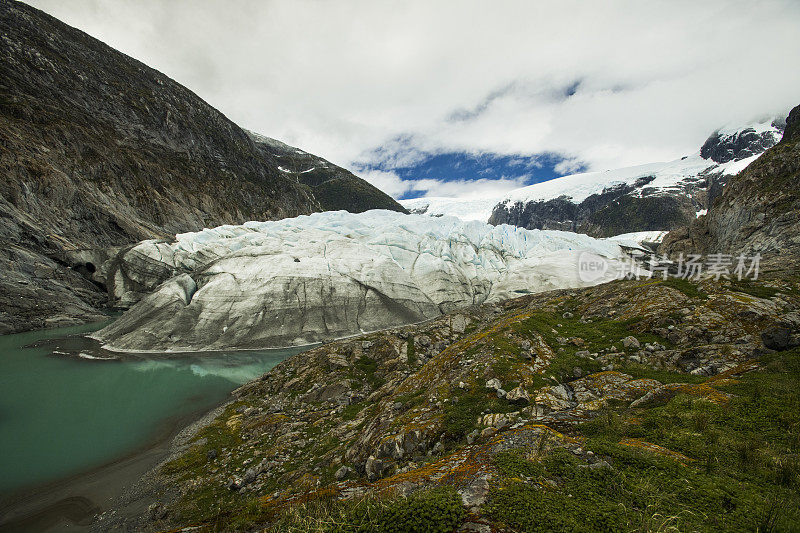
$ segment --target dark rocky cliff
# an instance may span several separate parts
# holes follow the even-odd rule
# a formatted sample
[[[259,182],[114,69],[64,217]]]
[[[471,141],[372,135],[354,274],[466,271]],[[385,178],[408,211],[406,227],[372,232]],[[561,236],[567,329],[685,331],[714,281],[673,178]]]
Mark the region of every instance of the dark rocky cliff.
[[[656,188],[649,185],[656,176],[643,176],[634,183],[610,186],[578,203],[564,197],[541,201],[498,203],[488,221],[493,224],[509,224],[530,229],[556,229],[584,233],[597,237],[606,237],[630,232],[656,230],[670,230],[690,225],[698,212],[709,208],[730,177],[718,169],[718,164],[741,160],[762,153],[777,143],[784,124],[781,119],[772,123],[774,129],[758,132],[751,127],[730,133],[714,132],[704,143],[700,152],[701,157],[708,160],[709,168],[697,175],[687,176],[676,186],[668,189]]]
[[[555,229],[583,233],[598,237],[606,237],[636,231],[663,230],[687,224],[695,217],[695,211],[703,207],[708,190],[719,180],[719,176],[711,175],[697,183],[687,184],[680,193],[661,194],[649,196],[637,196],[633,194],[644,189],[652,177],[642,177],[633,185],[620,185],[605,189],[602,193],[592,195],[582,202],[576,203],[565,197],[542,201],[501,204],[495,207],[489,222],[493,224],[509,224],[530,229]]]
[[[800,180],[800,106],[793,109],[787,118],[785,132],[780,143],[766,151],[761,157],[729,181],[719,198],[715,200],[707,215],[696,220],[690,225],[679,228],[667,235],[661,249],[665,253],[673,256],[679,253],[709,253],[752,254],[757,252],[777,259],[781,255],[796,255],[800,250],[800,195],[797,188]]]
[[[262,145],[195,94],[164,75],[45,14],[22,3],[0,0],[0,259],[0,333],[71,323],[95,318],[105,299],[95,280],[86,280],[113,248],[148,238],[166,238],[173,234],[227,223],[284,218],[326,209],[402,209],[393,199],[346,171],[330,164],[316,173],[313,185],[280,171],[281,151]]]

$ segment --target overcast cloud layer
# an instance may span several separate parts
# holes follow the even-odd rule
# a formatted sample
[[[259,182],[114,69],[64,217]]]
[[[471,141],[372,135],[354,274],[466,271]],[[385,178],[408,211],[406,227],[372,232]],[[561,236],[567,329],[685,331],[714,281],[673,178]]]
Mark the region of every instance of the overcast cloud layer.
[[[708,134],[719,126],[746,122],[761,116],[784,113],[800,99],[800,1],[549,2],[317,1],[113,0],[35,0],[30,3],[182,82],[243,127],[285,141],[347,167],[365,169],[363,175],[399,198],[413,188],[391,171],[393,163],[412,166],[434,152],[512,155],[558,154],[563,159],[555,171],[561,175],[579,167],[594,170],[672,159],[696,151]],[[479,190],[428,182],[430,193],[460,194]],[[495,185],[503,190],[520,184],[520,177],[507,178]],[[477,176],[481,191],[493,188],[487,176]]]

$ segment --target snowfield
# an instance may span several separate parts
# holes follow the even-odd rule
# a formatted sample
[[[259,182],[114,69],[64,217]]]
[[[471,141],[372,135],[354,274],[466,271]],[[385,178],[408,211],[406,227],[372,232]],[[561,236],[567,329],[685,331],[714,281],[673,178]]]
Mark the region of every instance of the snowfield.
[[[609,237],[606,240],[614,241],[622,246],[633,248],[640,247],[645,243],[661,243],[669,231],[642,231],[638,232],[627,233]]]
[[[645,189],[649,195],[680,191],[682,182],[695,179],[705,172],[719,172],[730,175],[736,174],[760,156],[757,155],[749,158],[722,164],[700,157],[699,152],[691,156],[667,163],[653,163],[620,169],[583,173],[566,176],[516,189],[502,195],[492,196],[482,199],[465,199],[437,197],[400,200],[400,204],[411,212],[431,216],[451,215],[464,220],[488,221],[495,206],[499,204],[510,204],[552,200],[563,196],[568,198],[574,203],[582,202],[591,195],[601,193],[606,189],[623,184],[632,185],[641,178],[655,176],[654,180],[632,194],[640,197]]]
[[[619,243],[568,232],[528,230],[506,225],[494,226],[479,222],[465,222],[454,217],[435,218],[378,210],[359,214],[328,212],[271,222],[249,222],[239,226],[225,226],[177,235],[175,242],[144,241],[123,255],[119,268],[135,277],[137,286],[161,284],[108,327],[93,335],[110,349],[126,351],[185,351],[302,345],[429,319],[462,306],[498,301],[528,293],[567,287],[579,287],[608,281],[604,277],[587,284],[578,277],[578,256],[586,250],[617,263],[627,258]]]

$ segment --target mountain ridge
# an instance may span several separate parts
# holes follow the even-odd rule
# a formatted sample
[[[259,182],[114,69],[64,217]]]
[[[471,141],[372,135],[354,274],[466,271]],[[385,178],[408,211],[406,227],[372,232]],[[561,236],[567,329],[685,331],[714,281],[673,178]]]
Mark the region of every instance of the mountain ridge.
[[[664,253],[673,257],[683,253],[762,254],[777,262],[797,256],[800,251],[800,225],[797,221],[797,214],[800,209],[800,197],[797,192],[797,184],[800,177],[800,105],[788,114],[783,139],[743,171],[732,178],[712,204],[706,216],[700,217],[689,225],[677,228],[666,236],[660,250]]]
[[[287,176],[278,169],[281,151],[258,144],[243,130],[188,89],[167,76],[36,9],[19,2],[0,0],[0,169],[5,177],[0,183],[0,334],[100,319],[107,300],[104,294],[105,282],[97,268],[120,248],[145,239],[165,239],[182,232],[254,220],[272,220],[334,208],[368,209],[375,207],[404,211],[394,200],[344,169],[330,165],[313,186]]]
[[[425,198],[400,201],[406,208],[415,213],[437,216],[446,214],[498,224],[506,223],[529,229],[557,229],[585,233],[597,237],[607,237],[623,233],[643,231],[664,231],[687,225],[718,196],[729,176],[740,171],[780,139],[784,121],[770,119],[742,127],[721,129],[712,133],[696,153],[668,162],[660,162],[602,171],[587,172],[565,176],[523,187],[491,198],[464,200],[449,198]]]

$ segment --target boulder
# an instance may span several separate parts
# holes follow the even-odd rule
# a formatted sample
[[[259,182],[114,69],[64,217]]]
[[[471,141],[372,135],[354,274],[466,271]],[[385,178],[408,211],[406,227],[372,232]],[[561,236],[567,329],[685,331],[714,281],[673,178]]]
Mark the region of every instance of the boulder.
[[[506,399],[511,402],[520,404],[525,405],[530,403],[530,398],[528,393],[525,389],[519,386],[509,391],[506,395]]]
[[[502,390],[502,386],[500,380],[496,378],[492,378],[486,382],[486,389],[492,391]]]
[[[641,345],[637,338],[629,336],[622,339],[622,343],[625,348],[639,349]]]
[[[767,348],[780,351],[785,350],[792,346],[791,332],[788,328],[782,327],[774,327],[766,330],[761,333],[761,337],[764,344]]]
[[[469,509],[473,509],[478,508],[485,503],[487,497],[490,489],[487,477],[480,477],[464,488],[458,491],[462,499],[463,505]]]

